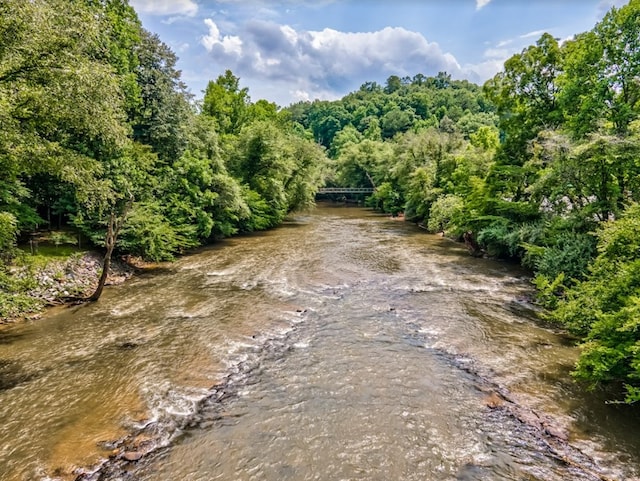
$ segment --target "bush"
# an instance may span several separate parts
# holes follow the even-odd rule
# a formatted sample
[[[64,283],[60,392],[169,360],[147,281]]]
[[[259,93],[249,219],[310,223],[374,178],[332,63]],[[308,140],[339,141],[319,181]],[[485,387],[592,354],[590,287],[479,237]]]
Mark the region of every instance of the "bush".
[[[427,225],[428,230],[432,232],[446,232],[449,228],[454,226],[456,222],[455,221],[461,216],[464,206],[463,199],[455,195],[446,195],[438,198],[432,205],[429,213],[429,217]]]
[[[541,254],[534,262],[536,271],[541,274],[549,278],[555,278],[562,273],[566,279],[572,281],[583,279],[586,274],[589,264],[594,258],[596,251],[596,240],[594,236],[587,234],[582,234],[570,232],[564,232],[557,240],[553,246],[544,248]]]
[[[515,237],[515,226],[506,219],[499,219],[483,229],[478,234],[477,241],[486,251],[491,257],[509,258],[514,257],[518,246],[517,241],[514,245]]]
[[[183,250],[198,245],[194,235],[181,235],[168,221],[162,214],[155,203],[135,205],[125,222],[120,237],[120,248],[126,251],[152,261],[160,261],[173,259],[174,254]]]
[[[0,262],[6,262],[13,257],[17,235],[17,220],[13,214],[6,212],[0,212]]]
[[[598,255],[590,267],[585,279],[567,290],[565,298],[561,300],[553,314],[553,318],[583,338],[582,351],[574,373],[575,377],[593,386],[606,382],[619,382],[625,384],[627,391],[626,402],[640,401],[640,235],[640,205],[628,209],[622,218],[606,223],[598,235]]]

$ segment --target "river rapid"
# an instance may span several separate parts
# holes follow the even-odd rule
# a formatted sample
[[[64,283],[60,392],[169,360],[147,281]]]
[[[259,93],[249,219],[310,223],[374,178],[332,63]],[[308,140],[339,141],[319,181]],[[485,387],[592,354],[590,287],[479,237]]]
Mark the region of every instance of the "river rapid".
[[[637,480],[640,473],[640,417],[637,408],[606,403],[605,393],[584,393],[572,383],[569,372],[578,352],[569,340],[542,323],[527,300],[533,294],[527,273],[510,264],[470,257],[463,246],[364,209],[324,205],[269,232],[227,240],[107,290],[97,304],[53,310],[40,320],[14,325],[0,330],[0,481],[46,480],[266,480]]]

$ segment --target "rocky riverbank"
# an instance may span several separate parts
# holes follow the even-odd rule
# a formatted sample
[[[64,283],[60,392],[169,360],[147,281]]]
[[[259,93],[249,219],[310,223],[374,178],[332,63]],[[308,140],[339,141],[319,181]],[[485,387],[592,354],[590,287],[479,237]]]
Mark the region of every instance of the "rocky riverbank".
[[[43,311],[48,306],[67,304],[71,298],[83,298],[89,296],[96,288],[102,267],[103,254],[93,251],[89,251],[81,254],[75,254],[65,259],[49,261],[45,266],[34,268],[25,267],[13,269],[12,275],[23,280],[27,279],[32,286],[24,293],[34,301],[29,312],[25,312],[5,319],[0,319],[0,324],[10,323],[23,319],[32,319],[40,317]],[[124,282],[133,275],[140,266],[132,258],[113,258],[106,285],[114,285]]]

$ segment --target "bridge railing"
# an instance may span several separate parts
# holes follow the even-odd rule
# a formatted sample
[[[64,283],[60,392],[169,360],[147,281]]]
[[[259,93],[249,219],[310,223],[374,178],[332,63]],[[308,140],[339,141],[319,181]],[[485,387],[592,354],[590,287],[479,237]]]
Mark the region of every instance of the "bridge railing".
[[[334,187],[326,187],[318,189],[318,194],[358,194],[360,193],[365,194],[374,192],[374,188],[356,188]]]

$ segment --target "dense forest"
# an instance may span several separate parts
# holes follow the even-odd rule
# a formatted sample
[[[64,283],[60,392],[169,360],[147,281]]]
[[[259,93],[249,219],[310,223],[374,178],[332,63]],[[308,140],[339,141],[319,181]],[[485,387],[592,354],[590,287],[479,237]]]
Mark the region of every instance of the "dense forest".
[[[326,162],[323,150],[272,103],[262,100],[252,103],[246,89],[239,88],[239,79],[228,71],[209,83],[202,101],[195,101],[181,80],[174,53],[157,36],[143,29],[135,11],[123,0],[40,0],[32,2],[9,0],[0,4],[0,245],[2,267],[0,299],[4,316],[29,305],[29,299],[19,293],[25,288],[8,275],[6,267],[18,253],[15,243],[35,229],[70,228],[99,246],[157,261],[171,259],[175,254],[224,236],[277,226],[290,211],[312,205],[317,187],[322,183]]]
[[[194,99],[181,80],[174,54],[157,36],[143,29],[135,11],[123,0],[38,0],[31,2],[8,0],[0,5],[0,299],[4,314],[25,304],[24,287],[10,275],[19,242],[36,229],[68,228],[101,247],[160,261],[218,238],[277,226],[292,211],[312,205],[318,186],[333,185],[376,188],[368,205],[467,243],[473,255],[486,255],[520,262],[534,273],[539,303],[546,308],[548,321],[564,327],[581,340],[581,356],[573,375],[588,386],[619,385],[627,402],[640,401],[640,160],[640,0],[610,10],[594,28],[562,43],[548,34],[504,63],[504,69],[482,87],[441,72],[435,76],[389,77],[383,85],[371,81],[337,101],[302,102],[282,108],[266,100],[253,101],[230,70],[209,83],[202,99]]]

